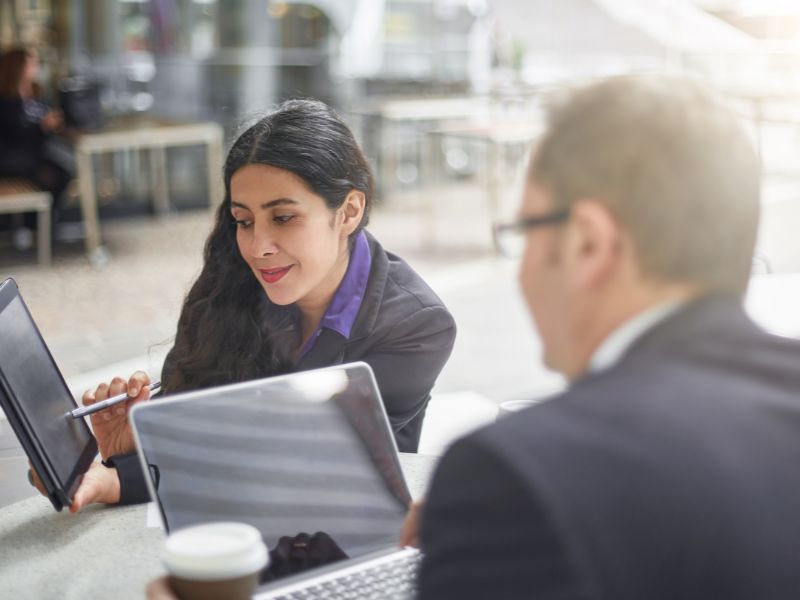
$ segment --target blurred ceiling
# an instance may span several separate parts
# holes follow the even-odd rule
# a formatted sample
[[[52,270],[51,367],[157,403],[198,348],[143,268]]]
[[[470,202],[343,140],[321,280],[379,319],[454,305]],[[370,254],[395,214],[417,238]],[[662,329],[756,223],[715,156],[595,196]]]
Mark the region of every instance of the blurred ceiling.
[[[729,23],[708,12],[690,0],[560,0],[556,3],[549,0],[492,0],[491,4],[499,27],[507,34],[520,41],[530,50],[548,50],[573,54],[622,52],[633,54],[662,54],[667,50],[698,53],[741,52],[753,50],[756,42],[751,36]]]

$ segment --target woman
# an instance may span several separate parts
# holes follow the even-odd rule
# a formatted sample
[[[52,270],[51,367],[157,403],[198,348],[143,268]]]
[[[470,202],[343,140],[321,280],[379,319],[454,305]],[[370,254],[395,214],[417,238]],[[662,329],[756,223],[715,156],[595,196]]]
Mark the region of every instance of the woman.
[[[41,189],[51,193],[56,204],[72,178],[73,172],[69,152],[60,151],[56,154],[55,135],[63,130],[63,118],[60,111],[53,109],[39,99],[37,81],[39,65],[38,57],[34,52],[21,48],[15,48],[0,55],[0,176],[19,177],[29,180]]]
[[[326,105],[316,101],[296,100],[287,102],[243,133],[231,148],[224,169],[225,196],[205,248],[205,265],[184,302],[174,345],[166,359],[161,377],[167,394],[354,361],[363,360],[373,368],[400,451],[416,451],[424,413],[433,384],[449,356],[455,337],[455,323],[442,302],[407,264],[387,251],[365,230],[374,196],[373,174],[349,129]],[[74,513],[89,502],[127,503],[149,500],[135,455],[127,414],[133,404],[148,399],[148,376],[138,371],[126,381],[117,378],[82,397],[87,405],[126,391],[131,398],[126,405],[95,413],[91,418],[105,466],[95,463],[86,475],[71,509]]]

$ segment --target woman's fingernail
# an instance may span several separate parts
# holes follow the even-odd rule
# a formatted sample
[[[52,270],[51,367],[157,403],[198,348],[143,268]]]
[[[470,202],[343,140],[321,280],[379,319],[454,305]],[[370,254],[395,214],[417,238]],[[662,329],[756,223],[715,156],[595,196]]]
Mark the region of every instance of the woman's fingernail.
[[[139,394],[139,390],[135,387],[133,387],[129,389],[129,396],[134,397],[135,397]]]
[[[112,416],[110,413],[110,411],[106,411],[103,415],[104,420],[107,421],[111,420]]]
[[[123,406],[116,408],[116,414],[119,415],[124,415],[125,413],[125,407]]]

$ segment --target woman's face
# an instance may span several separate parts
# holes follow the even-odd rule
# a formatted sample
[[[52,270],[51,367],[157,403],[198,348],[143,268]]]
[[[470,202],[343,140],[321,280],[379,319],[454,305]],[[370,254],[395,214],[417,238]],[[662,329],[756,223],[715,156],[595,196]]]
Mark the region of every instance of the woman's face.
[[[236,237],[239,251],[272,302],[279,305],[298,303],[301,309],[327,306],[346,271],[348,256],[347,238],[354,228],[347,216],[347,200],[341,208],[334,211],[328,208],[324,200],[309,189],[301,178],[286,170],[259,164],[249,164],[235,172],[231,180],[231,211],[237,227]]]
[[[35,82],[38,76],[39,64],[38,55],[34,53],[29,53],[26,58],[25,66],[22,73],[21,80],[21,84],[28,85]]]

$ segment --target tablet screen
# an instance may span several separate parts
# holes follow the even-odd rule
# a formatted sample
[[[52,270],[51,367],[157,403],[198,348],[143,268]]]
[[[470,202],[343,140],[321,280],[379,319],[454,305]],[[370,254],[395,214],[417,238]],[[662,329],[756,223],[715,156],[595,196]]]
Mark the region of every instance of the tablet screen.
[[[68,488],[73,473],[92,438],[92,434],[83,419],[74,419],[67,415],[76,405],[34,324],[19,296],[15,295],[0,313],[0,330],[2,334],[0,345],[0,367],[9,388],[24,412],[28,423],[50,461],[60,485]]]

